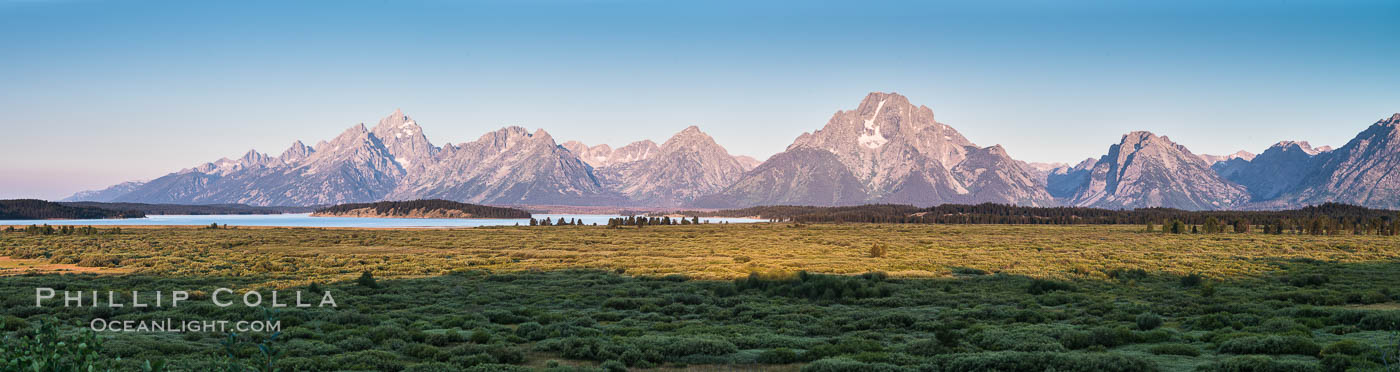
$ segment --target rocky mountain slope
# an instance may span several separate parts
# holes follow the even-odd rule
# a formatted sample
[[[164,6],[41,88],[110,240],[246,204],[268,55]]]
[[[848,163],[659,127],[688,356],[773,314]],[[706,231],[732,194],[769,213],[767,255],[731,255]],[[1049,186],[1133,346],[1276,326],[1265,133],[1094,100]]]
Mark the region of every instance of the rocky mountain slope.
[[[1257,155],[1246,151],[1241,150],[1234,153],[1226,155],[1218,155],[1200,154],[1197,156],[1208,164],[1212,166],[1218,163],[1237,159],[1241,159],[1245,161],[1250,161]]]
[[[1400,112],[1374,123],[1343,146],[1331,151],[1318,150],[1312,161],[1306,164],[1307,170],[1293,190],[1285,193],[1269,205],[1276,206],[1306,205],[1335,202],[1360,205],[1377,208],[1400,209]]]
[[[1047,192],[1057,199],[1065,199],[1072,198],[1082,185],[1087,184],[1094,167],[1097,163],[1098,159],[1092,158],[1088,158],[1071,167],[1061,167],[1054,169],[1047,175],[1046,182]]]
[[[126,202],[201,204],[238,203],[253,205],[320,205],[400,199],[440,198],[479,203],[502,204],[567,204],[584,205],[621,203],[625,199],[602,188],[589,167],[567,150],[555,144],[552,138],[542,130],[531,133],[519,127],[506,128],[486,135],[474,142],[440,148],[432,145],[414,119],[397,110],[371,128],[356,124],[330,141],[323,141],[312,147],[297,141],[276,158],[252,150],[239,159],[222,159],[166,175],[123,191],[113,189],[111,201]]]
[[[408,179],[387,198],[394,200],[425,199],[442,199],[480,204],[513,205],[538,204],[585,205],[622,205],[626,200],[603,188],[594,174],[593,169],[568,150],[558,145],[550,135],[542,129],[532,132],[520,127],[508,127],[487,134],[472,142],[445,146],[439,153],[437,163],[427,168],[422,175]]]
[[[111,186],[104,189],[97,190],[81,191],[59,201],[66,202],[90,201],[93,202],[109,202],[144,185],[147,181],[128,181]]]
[[[568,141],[563,146],[576,154],[579,158],[595,168],[602,168],[614,165],[650,159],[660,152],[660,147],[654,142],[650,140],[641,140],[616,149],[604,144],[589,147],[579,141]]]
[[[714,193],[733,183],[749,168],[697,127],[691,126],[676,134],[659,146],[655,146],[651,141],[640,141],[624,147],[613,153],[607,165],[597,168],[597,172],[605,187],[628,197],[637,204],[651,206],[679,207],[687,204],[700,196]],[[646,152],[629,154],[620,157],[615,156],[630,148],[644,149]],[[637,160],[620,161],[633,158]]]
[[[1283,141],[1278,143],[1251,159],[1237,158],[1216,163],[1211,167],[1223,177],[1246,187],[1254,201],[1272,200],[1287,192],[1294,191],[1310,170],[1315,167],[1314,160],[1321,151],[1312,147],[1306,142]]]
[[[1314,147],[1305,142],[1282,141],[1256,156],[1244,151],[1222,156],[1197,155],[1166,138],[1147,132],[1128,133],[1103,156],[1073,165],[1018,162],[1001,146],[980,147],[934,117],[932,110],[895,93],[871,93],[853,110],[837,111],[821,129],[800,135],[786,150],[761,161],[731,154],[697,127],[686,128],[660,145],[646,139],[617,148],[571,141],[560,145],[546,131],[509,127],[488,133],[473,141],[439,147],[430,142],[416,121],[397,109],[371,128],[356,124],[332,139],[309,146],[297,140],[276,156],[251,150],[236,158],[226,158],[188,168],[145,182],[127,182],[101,190],[80,192],[64,200],[184,204],[230,204],[302,206],[433,198],[481,204],[727,208],[777,204],[825,206],[892,202],[922,206],[950,203],[968,204],[989,202],[1036,206],[1069,205],[1114,208],[1163,207],[1187,209],[1281,209],[1335,201],[1377,208],[1400,208],[1400,113],[1378,121],[1340,148]]]
[[[892,93],[870,93],[855,110],[837,112],[822,129],[801,135],[782,153],[775,155],[720,193],[697,200],[697,206],[724,207],[781,204],[835,205],[868,203],[905,203],[919,205],[992,202],[1032,205],[1051,205],[1054,201],[1023,163],[1012,160],[1000,146],[980,148],[947,125],[935,121],[932,110],[925,106],[914,106],[903,96]]]
[[[1210,169],[1206,162],[1185,148],[1166,137],[1143,131],[1125,134],[1119,143],[1111,146],[1106,154],[1095,163],[1085,182],[1078,187],[1069,201],[1072,205],[1116,209],[1126,209],[1148,207],[1165,207],[1192,210],[1227,209],[1237,207],[1249,201],[1249,195],[1244,187],[1224,179]]]

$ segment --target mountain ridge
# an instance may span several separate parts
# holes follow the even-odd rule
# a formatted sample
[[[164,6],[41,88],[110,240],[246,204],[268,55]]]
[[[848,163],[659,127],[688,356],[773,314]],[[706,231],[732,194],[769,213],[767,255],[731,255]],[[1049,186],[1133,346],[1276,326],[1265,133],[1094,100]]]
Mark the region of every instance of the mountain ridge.
[[[1400,208],[1400,161],[1400,113],[1378,120],[1340,148],[1314,147],[1305,141],[1280,141],[1257,155],[1243,150],[1227,155],[1199,155],[1165,137],[1146,131],[1129,132],[1104,155],[1074,164],[1017,161],[1002,145],[978,146],[935,118],[933,110],[896,93],[872,92],[853,109],[836,111],[822,128],[800,134],[784,151],[762,160],[732,154],[697,126],[688,126],[661,143],[641,139],[616,148],[606,144],[590,146],[578,141],[557,142],[546,130],[509,126],[485,133],[474,141],[433,145],[415,119],[398,108],[371,127],[359,123],[312,147],[297,139],[277,156],[254,150],[190,167],[147,181],[123,182],[101,190],[77,192],[63,201],[85,201],[192,204],[317,205],[436,198],[478,204],[729,208],[781,204],[832,206],[871,203],[902,203],[916,205],[998,203],[1032,206],[1072,205],[1111,208],[1165,207],[1188,209],[1276,209],[1330,202],[1351,203],[1371,207]]]

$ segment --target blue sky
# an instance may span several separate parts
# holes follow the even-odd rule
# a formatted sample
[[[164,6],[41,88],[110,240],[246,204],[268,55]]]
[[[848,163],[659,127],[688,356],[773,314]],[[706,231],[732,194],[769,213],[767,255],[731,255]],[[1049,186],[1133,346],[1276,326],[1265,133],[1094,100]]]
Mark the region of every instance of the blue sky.
[[[981,146],[1001,144],[1018,160],[1070,163],[1100,155],[1126,131],[1147,130],[1168,136],[1198,153],[1257,152],[1282,139],[1339,146],[1373,122],[1400,110],[1400,1],[1135,2],[1059,1],[1003,2],[524,1],[168,2],[0,0],[0,197],[56,198],[126,180],[144,179],[254,149],[276,155],[297,139],[314,144],[360,122],[372,123],[398,107],[419,121],[434,144],[466,142],[507,124],[546,129],[557,139],[619,145],[646,138],[660,141],[689,125],[698,125],[733,153],[763,158],[784,149],[800,133],[820,128],[835,111],[853,108],[868,91],[895,91],[933,109],[937,118]]]

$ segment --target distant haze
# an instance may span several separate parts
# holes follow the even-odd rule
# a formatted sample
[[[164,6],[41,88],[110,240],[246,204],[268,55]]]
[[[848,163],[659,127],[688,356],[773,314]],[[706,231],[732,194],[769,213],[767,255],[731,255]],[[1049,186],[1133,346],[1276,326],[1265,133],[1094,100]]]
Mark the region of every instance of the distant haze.
[[[1012,158],[1026,161],[1074,163],[1101,155],[1125,133],[1147,129],[1202,154],[1259,153],[1282,139],[1339,147],[1374,121],[1400,111],[1400,21],[1400,3],[1389,1],[1198,2],[1122,3],[1005,2],[988,5],[918,2],[553,2],[133,2],[0,1],[0,111],[0,198],[31,197],[53,199],[130,180],[148,179],[224,157],[237,158],[251,148],[277,154],[296,138],[312,145],[358,123],[372,124],[398,107],[414,117],[434,144],[463,143],[508,125],[547,130],[556,140],[620,146],[645,138],[660,142],[694,124],[733,154],[765,159],[873,91],[902,93],[979,146],[1002,145]]]

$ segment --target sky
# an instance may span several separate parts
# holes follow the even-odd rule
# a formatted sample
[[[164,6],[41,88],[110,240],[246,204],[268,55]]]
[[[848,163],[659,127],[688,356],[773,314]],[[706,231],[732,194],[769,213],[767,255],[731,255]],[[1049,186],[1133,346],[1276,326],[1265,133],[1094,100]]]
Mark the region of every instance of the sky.
[[[762,159],[782,150],[800,134],[821,128],[835,111],[853,109],[869,91],[900,92],[981,147],[1002,144],[1012,156],[1023,161],[1072,163],[1101,155],[1125,133],[1142,129],[1167,136],[1197,153],[1259,152],[1281,139],[1339,146],[1372,123],[1400,109],[1400,1],[958,1],[434,1],[182,1],[0,0],[0,198],[56,198],[125,181],[147,179],[254,149],[276,156],[296,140],[315,144],[361,122],[371,125],[398,107],[418,121],[434,144],[467,142],[507,124],[546,130],[557,140],[620,146],[643,138],[659,142],[695,124],[732,152]]]

